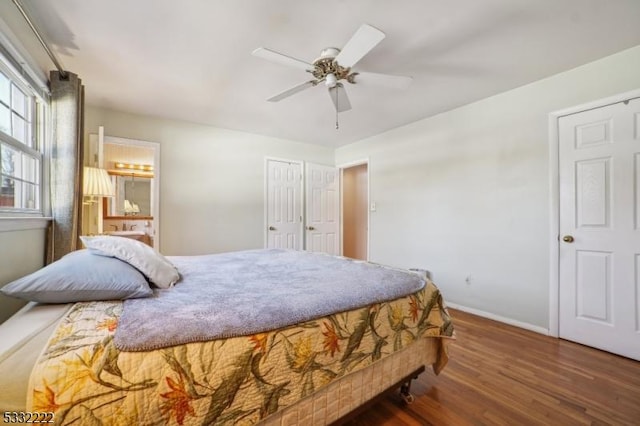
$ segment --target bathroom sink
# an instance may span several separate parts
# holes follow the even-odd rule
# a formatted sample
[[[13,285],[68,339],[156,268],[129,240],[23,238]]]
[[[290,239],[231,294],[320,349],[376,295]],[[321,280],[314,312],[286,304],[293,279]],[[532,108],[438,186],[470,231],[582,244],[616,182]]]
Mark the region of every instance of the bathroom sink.
[[[106,232],[107,235],[114,236],[136,240],[143,243],[153,247],[153,237],[143,231],[139,230],[129,230],[127,231],[110,231]]]
[[[107,233],[110,235],[115,236],[130,237],[143,236],[146,234],[142,231],[112,231]]]

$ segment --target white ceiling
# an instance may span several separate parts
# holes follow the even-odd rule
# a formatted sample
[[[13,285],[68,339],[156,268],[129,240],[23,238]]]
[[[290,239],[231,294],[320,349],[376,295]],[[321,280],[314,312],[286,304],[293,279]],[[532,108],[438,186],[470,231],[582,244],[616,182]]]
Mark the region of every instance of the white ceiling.
[[[21,0],[66,69],[79,75],[86,86],[86,104],[128,112],[199,123],[294,140],[336,147],[514,88],[640,44],[640,0],[408,0],[391,2],[382,0],[213,0]],[[335,130],[335,111],[324,87],[314,87],[277,103],[265,102],[268,97],[310,79],[307,73],[250,56],[255,48],[264,46],[311,63],[325,47],[342,47],[362,23],[367,23],[385,32],[387,37],[354,68],[375,72],[413,76],[415,82],[405,91],[355,85],[347,87],[353,110],[340,114],[340,130]],[[12,1],[4,0],[0,9],[5,20],[35,57],[43,71],[54,68],[16,13]]]

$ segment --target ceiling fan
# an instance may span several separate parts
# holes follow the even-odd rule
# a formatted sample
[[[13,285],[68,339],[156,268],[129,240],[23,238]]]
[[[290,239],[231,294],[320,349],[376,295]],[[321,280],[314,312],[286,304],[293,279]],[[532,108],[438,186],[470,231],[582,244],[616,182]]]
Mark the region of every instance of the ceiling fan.
[[[393,88],[405,89],[410,85],[413,79],[409,77],[358,71],[357,73],[351,69],[386,36],[383,32],[367,24],[363,24],[355,33],[342,49],[331,47],[322,50],[319,58],[310,63],[277,52],[263,47],[253,50],[252,55],[280,64],[299,68],[312,74],[314,78],[267,99],[271,102],[276,102],[309,88],[324,83],[333,102],[337,113],[346,111],[352,108],[342,81],[354,84],[361,82],[369,84]]]

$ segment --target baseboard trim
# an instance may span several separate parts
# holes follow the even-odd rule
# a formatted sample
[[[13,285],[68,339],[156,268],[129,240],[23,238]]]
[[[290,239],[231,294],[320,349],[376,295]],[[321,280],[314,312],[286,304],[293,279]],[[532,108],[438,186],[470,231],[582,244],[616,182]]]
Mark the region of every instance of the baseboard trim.
[[[493,320],[541,334],[550,336],[549,329],[524,322],[505,317],[484,311],[449,302],[445,302],[447,306],[458,310]]]

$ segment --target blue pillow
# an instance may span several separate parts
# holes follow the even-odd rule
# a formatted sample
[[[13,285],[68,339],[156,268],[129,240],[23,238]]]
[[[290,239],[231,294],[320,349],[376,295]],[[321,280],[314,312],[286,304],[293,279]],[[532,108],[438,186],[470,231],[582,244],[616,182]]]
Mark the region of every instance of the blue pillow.
[[[153,292],[144,276],[130,265],[116,258],[93,255],[86,249],[69,253],[60,259],[33,273],[10,283],[0,289],[1,294],[26,300],[44,303],[66,303],[82,301],[110,300],[146,297],[152,296]]]

